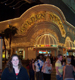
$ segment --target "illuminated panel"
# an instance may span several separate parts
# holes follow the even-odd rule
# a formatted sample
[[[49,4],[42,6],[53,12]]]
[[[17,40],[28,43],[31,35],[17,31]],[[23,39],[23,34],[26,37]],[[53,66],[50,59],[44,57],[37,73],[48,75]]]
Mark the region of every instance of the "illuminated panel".
[[[42,51],[38,51],[38,53],[43,54],[50,54],[52,52],[50,51],[46,51],[40,50]]]

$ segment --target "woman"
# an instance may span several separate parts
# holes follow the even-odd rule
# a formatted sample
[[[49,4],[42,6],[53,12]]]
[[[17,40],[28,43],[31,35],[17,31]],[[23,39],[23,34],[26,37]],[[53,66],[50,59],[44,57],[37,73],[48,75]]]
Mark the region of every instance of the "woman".
[[[42,68],[44,80],[51,80],[51,78],[52,66],[50,59],[47,57],[45,62]]]
[[[67,65],[66,63],[66,66],[64,66],[63,71],[63,80],[74,80],[73,71],[74,69],[72,65],[71,64],[71,58],[67,58],[66,61]]]
[[[13,54],[8,62],[6,67],[3,72],[1,78],[1,80],[29,80],[29,77],[27,72],[25,68],[23,67],[22,66],[22,65],[17,54]]]

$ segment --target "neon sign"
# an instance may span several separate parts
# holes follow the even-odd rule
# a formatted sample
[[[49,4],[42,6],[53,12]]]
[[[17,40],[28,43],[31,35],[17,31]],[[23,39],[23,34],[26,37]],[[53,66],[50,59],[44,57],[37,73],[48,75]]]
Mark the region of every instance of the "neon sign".
[[[40,12],[36,13],[38,14],[32,13],[32,15],[28,18],[26,19],[24,23],[23,23],[21,28],[20,31],[22,33],[27,32],[30,27],[36,23],[37,23],[45,21],[51,22],[55,24],[59,27],[60,30],[63,38],[64,37],[66,36],[66,32],[64,28],[63,24],[59,16],[52,12],[48,11],[42,11]]]

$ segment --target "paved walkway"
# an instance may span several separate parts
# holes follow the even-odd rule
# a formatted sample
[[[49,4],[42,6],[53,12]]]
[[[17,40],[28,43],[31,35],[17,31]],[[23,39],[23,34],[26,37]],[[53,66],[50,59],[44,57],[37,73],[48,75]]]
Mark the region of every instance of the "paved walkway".
[[[53,72],[51,74],[51,80],[56,80],[56,76],[55,67],[53,65]],[[2,65],[2,70],[4,70],[5,66],[5,64]],[[23,66],[25,67],[24,63]],[[36,78],[35,77],[35,79],[36,79]],[[0,80],[1,80],[1,79],[0,78]]]
[[[54,66],[53,68],[53,72],[51,74],[51,80],[56,80],[56,71]]]

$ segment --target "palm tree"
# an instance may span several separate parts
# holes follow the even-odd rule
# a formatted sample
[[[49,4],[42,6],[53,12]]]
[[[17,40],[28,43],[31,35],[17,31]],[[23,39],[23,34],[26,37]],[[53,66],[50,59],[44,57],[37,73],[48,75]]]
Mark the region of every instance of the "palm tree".
[[[6,36],[3,30],[0,34],[1,38],[2,36],[3,42],[5,53],[5,64],[6,62],[6,49],[5,38]]]
[[[4,32],[6,35],[6,39],[9,39],[9,49],[10,47],[9,52],[9,56],[10,58],[11,50],[11,45],[12,37],[16,34],[18,29],[14,26],[10,25],[9,24],[9,28],[6,28],[4,31]]]

